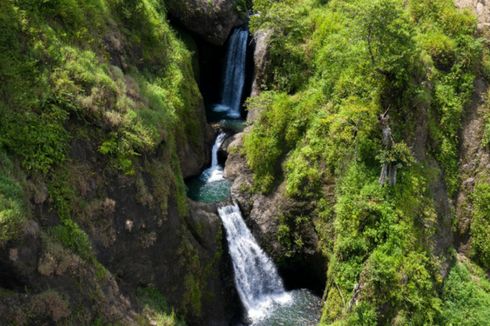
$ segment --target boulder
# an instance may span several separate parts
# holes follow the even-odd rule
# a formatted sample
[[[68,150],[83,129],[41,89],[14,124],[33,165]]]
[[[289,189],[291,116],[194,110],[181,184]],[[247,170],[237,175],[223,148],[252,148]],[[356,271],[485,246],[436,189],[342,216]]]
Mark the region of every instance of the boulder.
[[[205,40],[210,43],[217,45],[223,45],[226,41],[232,29],[237,26],[242,25],[244,22],[237,10],[236,1],[232,0],[170,0],[166,2],[169,14],[179,20],[187,29],[200,35]]]
[[[251,93],[251,97],[258,96],[263,89],[265,84],[269,47],[273,33],[273,31],[269,29],[265,30],[259,30],[254,33],[255,48],[254,53],[254,75]],[[251,123],[258,119],[260,115],[260,109],[252,107],[249,111],[247,117],[247,121]]]

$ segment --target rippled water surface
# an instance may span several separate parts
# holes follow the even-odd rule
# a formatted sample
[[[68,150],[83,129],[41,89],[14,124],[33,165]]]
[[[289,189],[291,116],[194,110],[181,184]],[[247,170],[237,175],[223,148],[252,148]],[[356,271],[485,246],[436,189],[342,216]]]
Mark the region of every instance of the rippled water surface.
[[[313,326],[318,324],[321,316],[321,299],[318,297],[313,295],[307,290],[301,289],[288,292],[292,298],[291,302],[283,305],[278,305],[273,307],[269,311],[266,317],[251,324],[254,326]]]

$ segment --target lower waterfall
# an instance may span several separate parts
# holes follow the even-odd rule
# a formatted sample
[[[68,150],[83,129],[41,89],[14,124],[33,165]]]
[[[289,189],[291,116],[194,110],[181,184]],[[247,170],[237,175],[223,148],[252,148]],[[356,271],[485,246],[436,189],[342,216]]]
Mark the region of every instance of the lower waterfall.
[[[246,225],[243,219],[238,204],[227,206],[217,209],[226,231],[230,255],[232,259],[236,286],[240,297],[249,317],[253,321],[258,320],[266,316],[267,312],[276,304],[286,304],[291,302],[291,297],[285,290],[281,279],[276,268],[271,260],[258,245],[252,234]]]
[[[273,262],[260,247],[245,223],[238,205],[235,204],[219,208],[218,212],[224,226],[229,247],[229,252],[232,259],[236,287],[247,314],[250,323],[255,326],[285,325],[292,326],[309,326],[318,324],[321,301],[307,290],[298,290],[287,292]]]

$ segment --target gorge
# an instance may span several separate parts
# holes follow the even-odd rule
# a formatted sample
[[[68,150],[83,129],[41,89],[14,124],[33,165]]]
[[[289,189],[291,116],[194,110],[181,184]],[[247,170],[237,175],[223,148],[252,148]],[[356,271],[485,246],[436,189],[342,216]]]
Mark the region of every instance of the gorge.
[[[0,4],[0,325],[156,325],[160,326],[393,325],[487,325],[490,318],[490,87],[489,7],[484,0],[4,0]]]
[[[188,194],[192,199],[205,202],[215,202],[222,206],[217,209],[225,229],[234,272],[235,284],[242,303],[245,309],[244,320],[252,325],[267,325],[278,323],[301,325],[317,325],[320,315],[320,299],[315,297],[306,290],[287,292],[273,262],[258,245],[243,219],[240,209],[237,204],[223,206],[223,202],[233,200],[230,196],[231,183],[224,178],[223,173],[224,169],[218,161],[218,151],[223,145],[226,138],[234,136],[220,130],[211,149],[211,166],[202,172],[198,178],[190,180],[187,184],[189,189]],[[221,99],[220,104],[211,104],[208,110],[221,116],[218,126],[230,125],[229,121],[240,121],[242,114],[242,97],[246,79],[246,58],[249,47],[248,36],[249,32],[246,28],[238,27],[231,33],[227,48],[222,86]]]

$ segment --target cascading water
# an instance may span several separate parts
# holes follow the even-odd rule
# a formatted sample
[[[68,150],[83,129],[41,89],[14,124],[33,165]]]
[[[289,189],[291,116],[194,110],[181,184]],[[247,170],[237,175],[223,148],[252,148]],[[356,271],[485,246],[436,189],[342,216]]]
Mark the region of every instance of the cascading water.
[[[221,103],[215,106],[213,109],[218,112],[226,112],[227,118],[240,118],[240,111],[242,95],[245,81],[246,62],[248,41],[249,33],[247,29],[243,28],[237,28],[231,35],[227,51],[224,81],[223,85]]]
[[[230,255],[232,259],[236,287],[242,302],[246,310],[248,318],[253,326],[269,326],[274,325],[305,326],[316,325],[320,317],[321,305],[320,298],[316,297],[306,290],[297,290],[286,292],[281,279],[273,262],[260,247],[247,227],[242,217],[239,207],[236,204],[219,208],[218,212],[225,228],[226,232]],[[228,130],[243,129],[240,112],[242,94],[244,86],[248,37],[248,30],[238,27],[231,35],[227,51],[226,64],[221,103],[212,107],[213,111],[218,113],[220,120],[224,115],[225,120],[221,120],[221,128]],[[226,137],[226,133],[219,133],[212,148],[212,159],[211,166],[198,177],[193,178],[187,183],[189,197],[195,200],[206,202],[219,202],[230,198],[230,182],[224,178],[223,168],[218,161],[218,152]]]
[[[222,92],[221,104],[215,105],[212,110],[219,113],[221,119],[223,113],[228,120],[222,120],[222,125],[227,125],[227,129],[241,128],[243,128],[240,119],[240,112],[242,96],[245,82],[246,62],[249,33],[246,28],[236,28],[230,37],[227,50],[225,71]],[[218,164],[217,154],[220,147],[226,136],[223,132],[217,138],[212,151],[212,162],[211,167],[207,169],[197,178],[192,178],[187,182],[188,190],[188,196],[195,200],[207,202],[215,202],[223,200],[229,197],[230,193],[230,182],[224,179],[223,174],[223,167]]]
[[[228,198],[230,194],[230,185],[229,181],[225,180],[223,173],[224,173],[223,168],[218,161],[218,151],[226,138],[227,134],[222,132],[217,136],[212,149],[211,165],[208,169],[204,170],[200,176],[189,181],[188,184],[189,189],[188,194],[192,199],[207,202],[216,202]]]
[[[306,290],[285,291],[282,281],[272,260],[264,253],[243,220],[238,204],[220,207],[218,212],[225,228],[229,250],[233,265],[236,287],[247,314],[253,326],[287,325],[296,326],[308,326],[316,325],[320,317],[321,304],[320,299]]]
[[[218,212],[225,227],[230,253],[233,263],[233,269],[235,272],[235,281],[237,288],[239,294],[250,318],[254,320],[263,318],[274,304],[284,304],[291,301],[291,296],[287,294],[274,264],[259,246],[244,221],[239,207],[236,205],[226,206],[219,209]]]
[[[201,177],[202,181],[207,183],[220,181],[224,179],[223,174],[223,166],[219,165],[218,158],[218,152],[226,137],[226,134],[222,132],[217,137],[213,146],[212,151],[212,159],[211,166],[202,173]]]
[[[230,254],[232,259],[235,276],[235,282],[240,297],[249,317],[253,322],[264,318],[274,305],[281,305],[291,302],[291,296],[285,290],[281,279],[272,261],[263,251],[259,246],[243,220],[239,207],[236,204],[219,208],[218,212],[226,231]]]

